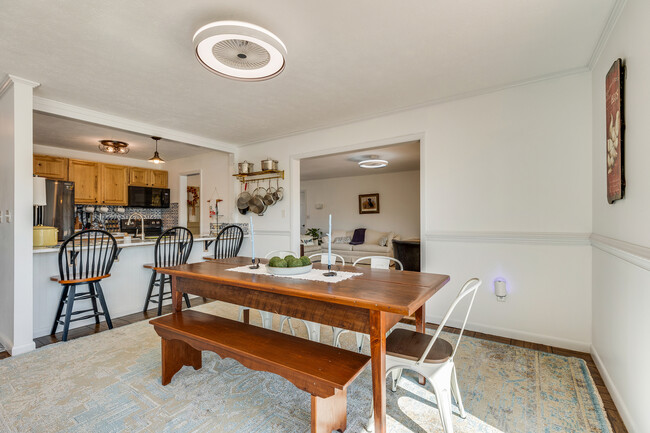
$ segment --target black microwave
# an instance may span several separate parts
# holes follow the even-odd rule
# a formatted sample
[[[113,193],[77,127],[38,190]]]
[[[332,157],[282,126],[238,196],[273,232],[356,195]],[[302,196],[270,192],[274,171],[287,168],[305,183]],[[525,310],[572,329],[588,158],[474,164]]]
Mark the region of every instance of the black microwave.
[[[158,188],[134,186],[128,186],[128,207],[155,208],[170,208],[170,190],[166,188]]]

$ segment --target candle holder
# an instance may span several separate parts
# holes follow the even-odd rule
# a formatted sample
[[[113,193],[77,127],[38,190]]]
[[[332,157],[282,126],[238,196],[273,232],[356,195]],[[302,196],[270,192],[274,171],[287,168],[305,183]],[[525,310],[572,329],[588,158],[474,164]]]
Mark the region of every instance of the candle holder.
[[[250,268],[248,269],[259,269],[260,265],[260,259],[254,259],[253,257],[252,261],[252,265],[248,267]]]
[[[337,273],[331,270],[331,264],[328,264],[328,272],[324,273],[323,276],[330,277],[336,276],[337,274]]]

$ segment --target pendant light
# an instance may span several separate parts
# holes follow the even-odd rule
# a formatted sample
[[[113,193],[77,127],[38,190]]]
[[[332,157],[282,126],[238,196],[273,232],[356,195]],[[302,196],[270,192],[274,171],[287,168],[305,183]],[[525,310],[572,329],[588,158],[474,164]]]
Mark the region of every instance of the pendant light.
[[[158,145],[158,141],[162,138],[153,136],[151,138],[156,141],[156,146],[154,156],[148,160],[150,162],[156,164],[161,164],[166,162],[161,158],[160,157],[157,149]]]

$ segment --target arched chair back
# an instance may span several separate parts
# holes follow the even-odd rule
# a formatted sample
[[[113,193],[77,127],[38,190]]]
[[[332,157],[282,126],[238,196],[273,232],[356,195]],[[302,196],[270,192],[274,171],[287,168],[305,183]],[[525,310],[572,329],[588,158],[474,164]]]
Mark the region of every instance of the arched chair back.
[[[309,259],[313,261],[312,259],[317,257],[321,264],[327,264],[328,262],[328,254],[326,253],[318,253],[310,256],[309,255]],[[334,265],[336,262],[338,258],[344,267],[345,265],[345,260],[342,256],[338,254],[332,253],[331,255],[334,261],[332,264]]]
[[[292,255],[295,257],[300,257],[299,255],[292,251],[288,250],[275,250],[270,252],[265,255],[265,258],[270,258],[276,256],[283,258],[288,255]]]
[[[433,337],[419,359],[418,364],[424,362],[429,352],[442,331],[454,310],[465,297],[470,296],[469,301],[467,304],[460,331],[450,359],[452,360],[458,347],[466,325],[478,288],[481,284],[481,280],[477,278],[472,278],[464,284],[456,298],[452,303],[437,329]]]
[[[64,241],[59,250],[58,258],[59,264],[60,281],[67,281],[91,280],[108,275],[113,265],[117,252],[117,243],[115,239],[109,232],[102,230],[86,230],[74,234]]]
[[[397,259],[392,257],[384,256],[365,256],[367,257],[362,257],[354,261],[353,266],[355,266],[359,263],[363,261],[370,260],[370,267],[376,269],[389,269],[391,262],[395,262],[396,268],[399,266],[399,270],[403,270],[403,266],[401,262]]]
[[[222,259],[236,257],[242,245],[244,234],[242,228],[236,225],[228,225],[221,230],[218,234],[215,242],[214,257],[216,259]]]
[[[154,252],[154,257],[155,267],[168,267],[175,266],[187,263],[190,254],[193,246],[193,235],[187,228],[178,226],[169,229],[162,233],[156,241]]]

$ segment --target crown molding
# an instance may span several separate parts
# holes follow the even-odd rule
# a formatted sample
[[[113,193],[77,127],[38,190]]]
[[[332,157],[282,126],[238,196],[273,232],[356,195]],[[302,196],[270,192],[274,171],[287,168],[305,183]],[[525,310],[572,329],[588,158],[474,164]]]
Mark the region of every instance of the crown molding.
[[[498,92],[513,88],[525,86],[545,81],[557,79],[591,71],[587,66],[574,68],[510,83],[503,85],[483,88],[472,91],[446,97],[434,99],[421,103],[397,108],[354,118],[331,124],[322,126],[289,132],[285,134],[280,134],[238,145],[239,148],[250,146],[284,138],[337,128],[352,124],[384,117],[446,103],[481,96]]]
[[[428,232],[425,236],[425,240],[430,241],[453,242],[488,243],[530,244],[553,245],[575,245],[586,246],[590,245],[590,233],[556,232],[494,232],[482,231],[478,232],[450,231],[442,231],[438,232]]]
[[[23,84],[33,88],[40,86],[40,84],[36,82],[29,80],[24,79],[10,74],[6,74],[0,81],[0,97],[14,84]]]
[[[628,0],[616,0],[609,15],[605,25],[595,46],[588,64],[588,69],[592,70],[600,57],[609,38]]]
[[[232,144],[208,138],[181,131],[174,130],[105,113],[69,104],[40,97],[34,97],[34,110],[45,113],[74,119],[142,134],[156,136],[160,136],[166,139],[194,145],[230,153],[235,153],[238,147]]]

